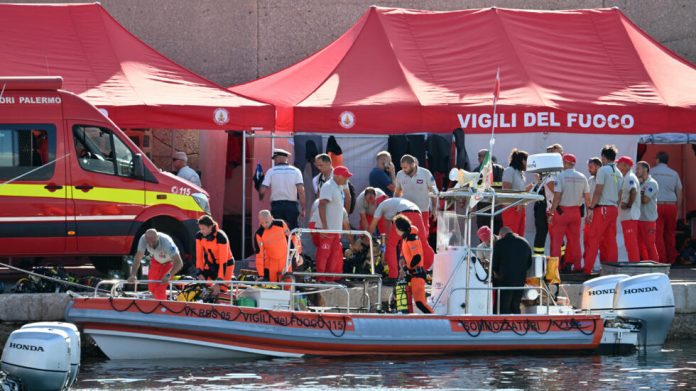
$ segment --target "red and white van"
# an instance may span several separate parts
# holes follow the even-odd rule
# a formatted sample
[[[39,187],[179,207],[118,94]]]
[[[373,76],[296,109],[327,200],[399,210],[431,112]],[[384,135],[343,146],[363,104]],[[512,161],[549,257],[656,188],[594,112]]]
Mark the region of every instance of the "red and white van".
[[[147,228],[153,227],[173,236],[184,254],[193,254],[197,218],[209,211],[208,194],[197,186],[157,168],[119,128],[96,108],[72,93],[62,90],[62,77],[0,77],[0,257],[20,257],[89,256],[98,268],[120,261],[121,256],[132,253],[139,237]]]

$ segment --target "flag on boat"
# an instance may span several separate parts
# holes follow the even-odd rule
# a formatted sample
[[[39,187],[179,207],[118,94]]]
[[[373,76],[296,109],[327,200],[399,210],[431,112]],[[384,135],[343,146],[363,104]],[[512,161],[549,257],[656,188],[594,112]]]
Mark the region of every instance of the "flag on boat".
[[[500,92],[500,84],[499,69],[498,67],[496,74],[496,75],[494,90],[493,102],[494,108],[499,98]]]

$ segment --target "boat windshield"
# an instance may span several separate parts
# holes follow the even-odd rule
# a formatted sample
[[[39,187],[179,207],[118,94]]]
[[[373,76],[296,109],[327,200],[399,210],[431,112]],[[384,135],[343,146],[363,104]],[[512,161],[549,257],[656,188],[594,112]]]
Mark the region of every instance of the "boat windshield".
[[[440,252],[445,251],[447,248],[457,246],[467,246],[466,236],[468,235],[466,221],[468,220],[464,210],[460,210],[456,207],[453,207],[452,210],[439,210],[437,218],[437,251]]]

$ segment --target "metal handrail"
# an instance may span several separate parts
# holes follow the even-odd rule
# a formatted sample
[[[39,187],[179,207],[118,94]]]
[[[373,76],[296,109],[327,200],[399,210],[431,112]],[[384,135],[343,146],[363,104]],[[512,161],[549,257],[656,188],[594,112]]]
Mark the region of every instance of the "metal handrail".
[[[547,316],[549,313],[550,301],[551,295],[547,288],[543,286],[522,286],[520,287],[473,287],[475,288],[464,287],[452,289],[450,293],[451,294],[457,291],[461,291],[463,290],[467,291],[472,290],[483,290],[487,291],[490,290],[494,290],[498,292],[497,297],[497,308],[500,308],[500,290],[524,290],[531,289],[538,290],[542,292],[547,294],[546,306],[546,310]],[[451,314],[450,311],[450,307],[451,299],[447,303],[447,314]],[[466,310],[469,311],[468,301],[466,304]],[[543,300],[539,300],[543,307]],[[544,296],[540,294],[540,299]]]
[[[378,298],[377,302],[376,307],[378,311],[382,308],[381,302],[382,294],[382,285],[383,287],[382,276],[379,274],[357,274],[335,273],[327,273],[305,272],[294,272],[286,274],[290,276],[309,277],[328,277],[351,278],[363,279],[365,283],[363,287],[363,295],[367,295],[367,287],[366,280],[373,279],[377,279],[377,294]]]
[[[544,200],[541,195],[528,192],[512,192],[500,191],[491,188],[482,190],[474,188],[451,190],[439,193],[439,197],[445,199],[463,199],[467,200],[471,197],[477,194],[483,198],[478,202],[489,202],[490,206],[485,207],[484,211],[490,210],[490,213],[481,213],[471,210],[472,208],[467,205],[463,215],[466,221],[464,229],[464,243],[463,247],[467,248],[469,252],[473,250],[471,244],[471,230],[472,218],[479,215],[483,216],[490,217],[490,227],[495,227],[495,217],[511,207],[516,207],[526,201],[530,202],[535,201]],[[493,235],[491,235],[491,240],[489,244],[490,251],[489,270],[492,270],[493,264],[494,249],[493,244]],[[470,266],[471,258],[467,254],[466,278],[467,286],[470,280]],[[489,273],[487,281],[488,289],[492,288],[492,273]],[[465,305],[469,308],[469,291],[467,288],[465,298]],[[451,277],[443,289],[443,293],[452,281]],[[503,208],[497,208],[499,202]],[[505,205],[503,204],[510,202],[510,204]],[[483,289],[481,288],[471,288],[474,289]]]
[[[286,264],[283,270],[283,274],[288,272],[290,265],[290,255],[292,239],[293,235],[304,233],[317,233],[321,234],[358,235],[367,236],[369,244],[370,264],[370,270],[372,274],[375,274],[374,257],[373,251],[372,234],[365,230],[337,230],[321,229],[299,228],[294,228],[288,236],[288,242],[286,258]]]
[[[313,287],[342,289],[346,296],[346,312],[350,312],[350,294],[346,286],[338,283],[312,283],[282,282],[252,281],[224,280],[177,280],[168,282],[169,290],[173,290],[173,286],[183,284],[187,285],[192,284],[212,284],[214,285],[229,284],[231,290],[235,289],[235,284],[239,287],[247,286],[266,285],[272,284],[279,286],[287,286],[291,288],[290,293],[290,297],[288,307],[290,311],[295,311],[293,306],[294,288],[299,287]],[[138,283],[161,283],[161,280],[137,280],[133,283],[131,283],[126,280],[113,280],[103,280],[96,284],[94,297],[98,297],[99,288],[103,285],[114,285],[120,287],[126,284],[135,284],[134,288],[137,293]]]

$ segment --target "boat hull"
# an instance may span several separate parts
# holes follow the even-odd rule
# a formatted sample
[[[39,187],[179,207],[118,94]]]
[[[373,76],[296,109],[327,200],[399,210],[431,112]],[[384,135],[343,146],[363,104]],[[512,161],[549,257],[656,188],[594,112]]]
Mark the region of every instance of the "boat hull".
[[[272,357],[375,355],[426,355],[492,351],[587,351],[596,349],[600,342],[604,326],[598,315],[520,315],[464,316],[314,313],[306,312],[278,311],[214,304],[102,298],[77,298],[69,305],[66,316],[68,321],[80,324],[111,359],[147,358],[235,358]]]

